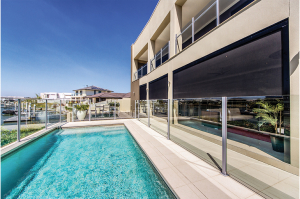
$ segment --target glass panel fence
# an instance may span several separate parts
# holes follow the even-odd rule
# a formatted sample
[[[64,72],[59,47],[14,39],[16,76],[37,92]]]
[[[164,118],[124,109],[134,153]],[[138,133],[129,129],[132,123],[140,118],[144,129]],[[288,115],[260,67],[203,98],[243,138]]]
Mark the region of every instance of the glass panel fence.
[[[210,2],[206,7],[204,10],[199,13],[194,17],[195,21],[194,22],[194,41],[195,41],[204,35],[217,26],[216,11],[216,5],[214,2]]]
[[[60,100],[48,100],[47,104],[48,104],[47,114],[48,122],[47,126],[51,127],[50,126],[52,125],[60,122]]]
[[[181,35],[178,36],[177,41],[177,45],[180,46],[180,49],[184,49],[185,48],[192,43],[192,24],[191,22],[187,24],[182,30]]]
[[[212,30],[221,23],[222,23],[235,14],[254,1],[255,0],[243,0],[245,1],[234,0],[218,1],[214,1],[212,0],[207,3],[200,12],[196,15],[182,28],[181,33],[177,33],[176,44],[176,53],[180,52],[183,49],[207,33]],[[218,11],[216,10],[218,5]],[[193,29],[194,26],[194,31]],[[194,40],[193,38],[194,35]]]
[[[63,122],[67,122],[67,112],[68,114],[67,105],[69,100],[64,99],[62,100],[61,101],[61,121]]]
[[[169,59],[169,41],[162,49],[162,63],[163,63]]]
[[[20,127],[21,127],[20,132],[20,139],[21,139],[32,134],[37,132],[45,128],[46,115],[45,108],[45,100],[37,99],[22,99],[21,102],[21,110],[20,114],[21,118]],[[13,125],[17,126],[17,122]],[[17,130],[15,133],[17,134]]]
[[[150,127],[164,136],[167,137],[168,126],[168,100],[150,100]]]
[[[142,68],[142,76],[145,76],[147,73],[147,64],[145,64]]]
[[[172,116],[172,120],[170,125],[170,139],[193,153],[204,160],[209,163],[213,166],[221,170],[222,164],[222,128],[221,124],[222,118],[221,119],[222,111],[222,102],[221,98],[205,98],[201,99],[195,99],[173,100]],[[202,169],[206,170],[204,167]]]
[[[140,100],[139,103],[138,111],[138,115],[139,121],[140,121],[144,124],[148,126],[148,101],[146,100]]]
[[[161,59],[162,61],[161,56],[161,51],[159,51],[155,56],[155,68],[159,67],[162,63],[162,62]]]
[[[293,160],[299,161],[298,152],[299,148],[298,143],[295,138],[300,133],[291,131],[290,114],[290,98],[287,96],[280,96],[276,97],[241,97],[228,99],[228,119],[227,123],[228,135],[228,174],[248,184],[267,196],[274,198],[295,198],[299,197],[299,190],[287,185],[291,182],[298,186],[299,182],[299,178],[296,174],[298,173],[298,167]]]
[[[5,146],[17,140],[17,130],[18,110],[18,101],[3,100],[1,103],[1,147]]]

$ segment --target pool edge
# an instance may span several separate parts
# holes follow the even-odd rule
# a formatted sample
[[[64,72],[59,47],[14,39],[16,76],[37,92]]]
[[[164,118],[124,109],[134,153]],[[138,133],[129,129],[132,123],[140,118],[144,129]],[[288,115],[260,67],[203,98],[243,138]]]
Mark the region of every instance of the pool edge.
[[[153,167],[163,180],[171,191],[172,193],[175,197],[175,198],[180,199],[180,198],[176,193],[175,191],[165,178],[163,176],[159,170],[155,165],[148,155],[141,146],[132,134],[126,125],[128,125],[124,123],[123,126],[124,124],[124,126],[130,134],[131,136],[137,144],[138,146],[145,155],[145,156],[151,164]]]

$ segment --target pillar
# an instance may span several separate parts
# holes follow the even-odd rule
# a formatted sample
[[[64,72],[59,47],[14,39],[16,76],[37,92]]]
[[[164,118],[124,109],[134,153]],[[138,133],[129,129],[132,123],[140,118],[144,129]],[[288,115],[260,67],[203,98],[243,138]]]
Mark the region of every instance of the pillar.
[[[155,54],[155,41],[151,40],[148,42],[148,71],[147,69],[148,73],[151,71],[151,59],[153,59]],[[155,63],[155,62],[156,61],[152,62]]]
[[[182,41],[180,38],[182,37],[177,38],[179,39],[176,47],[175,43],[176,45],[175,38],[175,34],[177,34],[177,35],[181,32],[182,24],[182,6],[180,5],[174,4],[171,10],[170,19],[170,57],[174,56],[175,54],[176,49],[177,49],[177,53],[181,51],[182,49]]]

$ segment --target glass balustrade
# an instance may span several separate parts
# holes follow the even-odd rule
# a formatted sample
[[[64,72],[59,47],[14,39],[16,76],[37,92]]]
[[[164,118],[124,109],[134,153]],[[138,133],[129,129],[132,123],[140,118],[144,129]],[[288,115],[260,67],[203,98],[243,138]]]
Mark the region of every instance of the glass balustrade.
[[[148,100],[137,101],[140,121],[151,128],[189,151],[206,162],[219,170],[218,172],[207,169],[204,165],[198,166],[208,175],[212,176],[217,175],[221,172],[226,175],[230,176],[238,181],[255,190],[261,195],[265,197],[278,198],[297,198],[299,193],[299,167],[298,163],[299,159],[299,133],[296,129],[298,124],[292,118],[293,112],[290,108],[290,104],[293,103],[289,96],[250,96],[244,97],[238,97],[183,99],[176,99],[169,101],[171,109],[168,112],[168,100]]]

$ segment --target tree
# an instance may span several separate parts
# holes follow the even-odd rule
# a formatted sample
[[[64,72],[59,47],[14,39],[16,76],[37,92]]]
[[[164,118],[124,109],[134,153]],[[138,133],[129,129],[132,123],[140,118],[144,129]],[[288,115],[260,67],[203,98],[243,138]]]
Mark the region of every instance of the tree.
[[[43,99],[37,94],[35,94],[37,99]]]
[[[266,101],[263,101],[263,100],[256,103],[258,105],[260,105],[260,108],[254,108],[253,111],[258,114],[257,115],[256,118],[260,118],[264,119],[258,124],[261,125],[265,123],[269,123],[274,126],[275,130],[275,133],[277,133],[278,121],[279,118],[279,125],[280,129],[279,133],[281,133],[282,117],[281,115],[283,110],[284,110],[284,105],[281,100],[277,100],[277,103],[274,105]],[[278,115],[279,113],[279,117]]]

